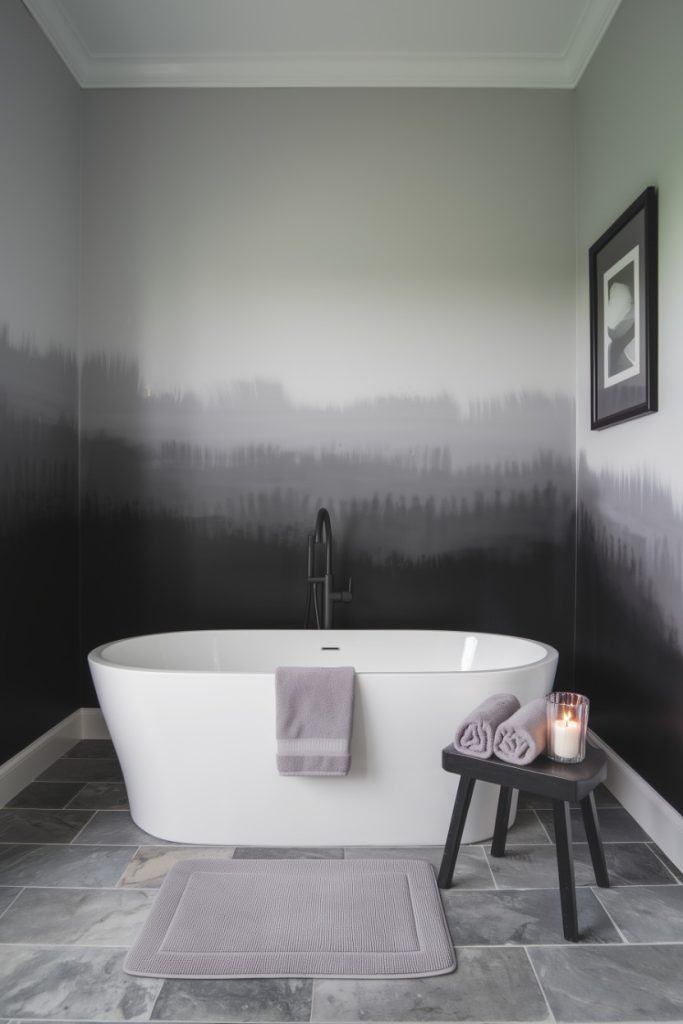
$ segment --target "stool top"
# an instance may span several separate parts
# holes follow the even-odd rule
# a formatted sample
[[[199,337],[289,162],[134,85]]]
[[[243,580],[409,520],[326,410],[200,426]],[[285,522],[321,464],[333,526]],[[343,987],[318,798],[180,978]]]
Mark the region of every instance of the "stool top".
[[[555,762],[543,754],[529,765],[523,766],[510,764],[494,757],[483,759],[459,753],[451,744],[442,750],[442,766],[446,771],[536,794],[564,801],[579,801],[589,794],[597,785],[605,780],[607,773],[607,756],[603,751],[587,743],[585,760],[578,763]]]

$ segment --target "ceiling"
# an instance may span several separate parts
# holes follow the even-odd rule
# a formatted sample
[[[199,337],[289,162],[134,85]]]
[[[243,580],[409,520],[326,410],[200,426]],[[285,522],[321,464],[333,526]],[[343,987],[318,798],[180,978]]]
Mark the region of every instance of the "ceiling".
[[[574,88],[618,7],[621,0],[23,0],[82,87],[199,86],[330,86],[533,87]]]

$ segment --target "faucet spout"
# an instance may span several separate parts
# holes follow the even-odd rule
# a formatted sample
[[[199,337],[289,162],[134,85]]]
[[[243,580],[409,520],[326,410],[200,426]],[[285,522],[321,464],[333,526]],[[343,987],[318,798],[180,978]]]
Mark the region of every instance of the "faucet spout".
[[[308,538],[307,584],[308,588],[304,628],[309,628],[311,607],[313,607],[316,629],[332,629],[333,610],[335,602],[349,603],[352,597],[351,579],[349,579],[348,590],[339,592],[333,589],[332,555],[333,549],[331,521],[328,510],[322,506],[317,513],[313,532]],[[324,552],[324,573],[315,573],[318,562],[316,555],[322,544]],[[322,587],[322,610],[319,601],[318,587]]]
[[[323,543],[325,546],[325,556],[326,574],[332,574],[332,533],[330,516],[327,508],[321,507],[317,512],[314,529],[314,543]]]

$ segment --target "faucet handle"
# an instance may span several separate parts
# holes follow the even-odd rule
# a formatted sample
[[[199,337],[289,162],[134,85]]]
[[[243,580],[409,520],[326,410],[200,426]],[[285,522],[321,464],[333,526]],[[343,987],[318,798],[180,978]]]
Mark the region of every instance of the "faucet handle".
[[[349,603],[352,599],[352,577],[349,577],[348,585],[348,589],[341,594],[342,602]]]

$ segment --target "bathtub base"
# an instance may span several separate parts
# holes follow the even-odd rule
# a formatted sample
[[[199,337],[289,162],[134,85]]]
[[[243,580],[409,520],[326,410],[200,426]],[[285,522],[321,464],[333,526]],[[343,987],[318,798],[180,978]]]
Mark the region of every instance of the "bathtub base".
[[[405,847],[418,849],[429,846],[444,847],[453,801],[458,783],[458,777],[450,776],[451,790],[447,800],[442,801],[440,820],[437,825],[436,814],[432,828],[420,833],[406,821],[389,822],[385,819],[373,830],[359,830],[354,821],[340,822],[328,831],[321,828],[319,820],[313,829],[302,827],[291,830],[281,821],[256,826],[251,817],[241,823],[234,818],[229,828],[203,825],[197,828],[197,822],[188,822],[187,827],[174,819],[170,827],[142,807],[142,816],[131,806],[131,816],[136,825],[151,836],[166,841],[190,845],[281,847],[299,848],[304,847],[365,847],[370,848]],[[493,834],[499,787],[479,782],[474,793],[463,834],[462,845],[481,843],[491,839]],[[517,793],[513,795],[508,827],[514,824],[517,811]]]

